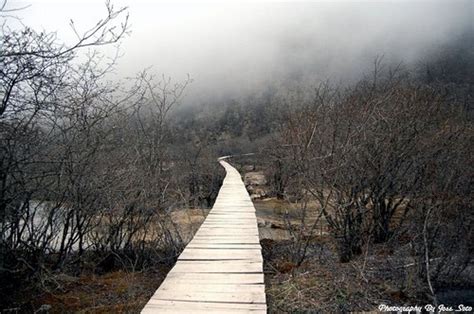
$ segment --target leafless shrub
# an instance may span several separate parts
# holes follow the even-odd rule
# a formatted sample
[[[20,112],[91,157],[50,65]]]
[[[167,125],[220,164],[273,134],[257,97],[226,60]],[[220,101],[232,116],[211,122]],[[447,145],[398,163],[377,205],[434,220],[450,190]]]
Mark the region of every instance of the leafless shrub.
[[[190,79],[177,84],[164,77],[158,79],[145,71],[126,85],[108,82],[105,77],[114,67],[117,58],[107,59],[96,50],[90,50],[83,62],[78,63],[78,48],[92,48],[116,42],[127,32],[128,27],[124,9],[117,10],[108,2],[105,18],[82,35],[71,25],[73,31],[78,37],[75,44],[68,46],[60,44],[54,34],[38,33],[28,28],[20,31],[10,30],[4,23],[1,36],[0,73],[2,103],[0,109],[0,133],[2,144],[0,150],[0,277],[2,282],[34,286],[45,289],[60,285],[54,279],[53,272],[68,272],[79,275],[83,269],[108,270],[116,267],[135,270],[152,266],[158,262],[172,264],[185,245],[179,231],[169,213],[180,204],[175,178],[179,172],[170,149],[175,132],[169,124],[170,112],[178,103]],[[0,298],[8,305],[10,285],[5,285],[0,292]]]
[[[454,168],[445,160],[456,159],[461,168],[469,169],[469,159],[458,157],[457,151],[462,151],[465,156],[473,155],[464,148],[469,141],[472,131],[460,107],[452,106],[440,91],[409,79],[409,73],[400,67],[384,69],[381,62],[377,59],[373,76],[368,77],[353,87],[343,90],[325,83],[316,88],[311,96],[300,98],[296,105],[289,104],[282,129],[279,149],[284,151],[274,160],[286,163],[286,169],[295,168],[301,181],[293,181],[292,185],[298,186],[297,190],[309,192],[320,205],[312,210],[321,210],[331,232],[339,244],[340,261],[349,261],[353,256],[361,253],[362,246],[370,239],[378,244],[388,241],[400,230],[411,211],[418,212],[424,208],[430,208],[435,204],[437,208],[444,208],[446,203],[442,198],[453,193],[460,199],[473,199],[469,191],[455,188],[469,184],[466,174],[456,169],[456,181],[449,186],[437,185],[435,193],[429,192],[430,197],[426,197],[426,189],[436,177],[448,175]],[[434,232],[440,227],[440,222],[432,222],[434,209],[429,210],[429,216],[426,209],[423,216],[429,226],[418,234]],[[440,182],[451,182],[453,177],[449,176],[444,179],[436,179]],[[435,165],[439,175],[428,170]],[[465,213],[466,207],[458,205],[459,210]],[[467,256],[458,250],[455,256]],[[449,225],[456,225],[454,220]]]

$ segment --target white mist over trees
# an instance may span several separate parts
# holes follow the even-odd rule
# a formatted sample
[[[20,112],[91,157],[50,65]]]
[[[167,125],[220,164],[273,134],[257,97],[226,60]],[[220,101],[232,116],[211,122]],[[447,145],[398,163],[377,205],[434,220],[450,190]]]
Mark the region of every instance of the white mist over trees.
[[[358,79],[371,64],[375,57],[384,55],[387,63],[415,63],[447,42],[472,29],[472,1],[316,1],[312,2],[216,1],[197,3],[190,1],[131,1],[121,0],[114,2],[117,6],[128,6],[131,24],[131,35],[121,42],[122,55],[116,75],[120,77],[133,76],[137,67],[142,68],[153,66],[154,71],[168,75],[178,80],[184,79],[188,73],[195,81],[187,90],[185,102],[189,104],[229,96],[240,96],[257,91],[269,85],[279,85],[296,80],[303,82],[323,80],[342,81]],[[68,25],[71,18],[77,26],[84,28],[94,23],[100,18],[103,7],[101,1],[73,2],[38,1],[30,2],[20,0],[18,4],[32,4],[22,14],[22,22],[27,25],[57,31],[61,39],[67,41],[74,40]],[[49,12],[48,19],[42,18],[41,12]]]

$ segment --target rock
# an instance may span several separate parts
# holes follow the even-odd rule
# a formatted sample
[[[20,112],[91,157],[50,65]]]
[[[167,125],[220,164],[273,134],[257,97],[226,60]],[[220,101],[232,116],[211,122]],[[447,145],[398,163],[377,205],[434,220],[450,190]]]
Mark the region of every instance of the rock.
[[[250,172],[255,170],[255,166],[253,165],[244,165],[242,168],[243,172]]]
[[[251,185],[255,186],[258,185],[266,185],[267,183],[267,181],[263,172],[246,172],[244,176],[244,182],[246,186]]]
[[[279,223],[270,223],[270,226],[269,227],[273,229],[279,229],[286,230],[285,226],[283,224]]]
[[[267,197],[267,193],[264,189],[260,188],[251,188],[253,189],[248,189],[249,191],[250,196],[252,200],[257,199],[261,199]]]
[[[266,227],[267,225],[267,221],[265,221],[265,220],[261,218],[257,218],[257,223],[258,227]]]
[[[36,313],[40,313],[44,312],[45,313],[49,313],[50,309],[51,311],[52,306],[48,304],[44,304],[36,311],[34,312]]]

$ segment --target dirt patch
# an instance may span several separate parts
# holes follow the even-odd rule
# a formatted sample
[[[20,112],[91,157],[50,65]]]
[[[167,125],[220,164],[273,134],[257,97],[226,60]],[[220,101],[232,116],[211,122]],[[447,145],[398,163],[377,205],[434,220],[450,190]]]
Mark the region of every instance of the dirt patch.
[[[0,313],[125,313],[139,313],[169,272],[171,265],[162,264],[146,271],[136,272],[113,271],[102,275],[92,274],[86,274],[76,277],[61,274],[54,276],[54,282],[58,286],[54,289],[47,289],[42,291],[38,289],[29,289],[28,294],[23,291],[11,291],[17,294],[16,305],[6,308],[0,308]]]
[[[40,309],[48,310],[49,313],[63,313],[67,312],[86,313],[138,313],[148,301],[165,277],[170,268],[164,267],[158,271],[140,272],[134,272],[128,273],[120,271],[112,272],[101,276],[93,275],[86,275],[60,282],[62,286],[60,290],[53,292],[47,292],[40,295],[32,301],[30,306],[33,311]]]

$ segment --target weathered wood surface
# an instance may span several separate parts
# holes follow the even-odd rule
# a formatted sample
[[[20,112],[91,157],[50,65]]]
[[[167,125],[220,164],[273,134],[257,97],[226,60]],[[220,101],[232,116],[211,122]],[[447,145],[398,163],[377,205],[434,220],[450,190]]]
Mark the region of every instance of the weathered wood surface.
[[[141,313],[205,313],[209,312],[228,313],[266,313],[266,305],[264,279],[262,265],[263,260],[259,240],[255,209],[237,170],[221,159],[220,164],[226,169],[226,175],[215,204],[202,225],[180,256],[176,264],[169,273],[164,281],[143,309]]]

